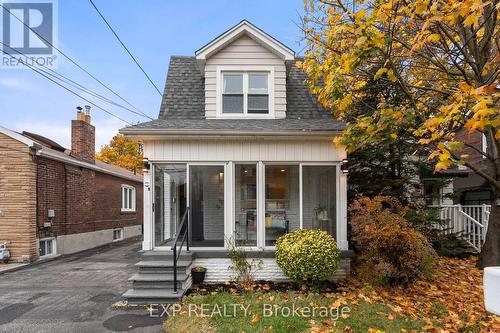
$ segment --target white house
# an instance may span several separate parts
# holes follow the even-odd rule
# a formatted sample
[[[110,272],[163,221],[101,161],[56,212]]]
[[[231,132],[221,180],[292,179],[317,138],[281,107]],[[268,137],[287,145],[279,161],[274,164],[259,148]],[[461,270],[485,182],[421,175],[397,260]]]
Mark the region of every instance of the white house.
[[[122,129],[123,134],[143,142],[146,167],[144,186],[144,260],[138,263],[139,273],[131,277],[135,287],[125,294],[129,301],[138,302],[154,299],[168,301],[172,295],[172,249],[177,237],[176,252],[180,252],[181,240],[186,239],[177,264],[179,272],[178,282],[184,290],[190,285],[189,270],[192,264],[208,267],[206,281],[223,281],[231,278],[227,248],[230,241],[245,247],[251,257],[263,258],[264,267],[256,273],[255,279],[281,280],[286,278],[274,261],[274,243],[279,236],[300,228],[317,228],[325,230],[335,238],[343,254],[337,276],[349,274],[349,248],[347,238],[346,176],[342,171],[342,163],[346,163],[346,151],[331,142],[345,126],[319,105],[305,83],[306,75],[296,67],[295,52],[245,19],[196,51],[194,56],[173,56],[170,61],[165,90],[158,119]],[[179,227],[189,223],[189,237],[184,237],[184,230]],[[190,253],[185,247],[189,239]],[[154,284],[157,289],[147,289]]]

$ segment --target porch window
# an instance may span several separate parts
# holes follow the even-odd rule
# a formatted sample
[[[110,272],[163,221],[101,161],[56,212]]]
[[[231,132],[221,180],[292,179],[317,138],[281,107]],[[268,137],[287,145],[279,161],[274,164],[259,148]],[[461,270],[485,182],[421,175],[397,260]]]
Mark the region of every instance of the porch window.
[[[154,175],[155,179],[154,184],[154,242],[155,246],[169,245],[168,242],[174,238],[176,234],[178,225],[181,221],[181,219],[185,212],[187,204],[186,189],[186,185],[187,169],[185,164],[161,164],[155,166]]]
[[[255,164],[248,164],[240,165],[236,164],[235,169],[235,241],[238,246],[257,246],[257,169]]]
[[[191,233],[192,245],[195,247],[223,247],[225,238],[224,229],[225,212],[224,207],[224,165],[190,165],[189,170],[190,177],[189,182],[191,225]]]
[[[293,166],[287,165],[266,165],[265,170],[265,246],[273,246],[278,238],[282,235],[300,227],[300,217],[299,213],[300,209],[299,170],[298,164]]]
[[[324,230],[334,237],[336,237],[336,166],[316,166],[304,165],[302,168],[302,182],[303,218],[303,229],[311,228]]]
[[[269,73],[265,72],[253,72],[249,73],[245,72],[240,73],[236,72],[225,72],[223,75],[222,100],[222,114],[269,114]]]

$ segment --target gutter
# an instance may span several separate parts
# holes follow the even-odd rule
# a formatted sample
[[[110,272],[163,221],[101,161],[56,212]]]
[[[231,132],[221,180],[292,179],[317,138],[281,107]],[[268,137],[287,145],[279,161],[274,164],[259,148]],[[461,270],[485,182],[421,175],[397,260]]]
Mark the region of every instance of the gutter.
[[[60,156],[44,150],[43,149],[37,150],[36,155],[39,156],[58,161],[68,164],[93,170],[102,173],[114,176],[119,178],[126,179],[136,182],[140,182],[142,181],[134,177],[128,176],[109,170],[100,167],[93,164],[81,161],[75,160],[69,157]]]

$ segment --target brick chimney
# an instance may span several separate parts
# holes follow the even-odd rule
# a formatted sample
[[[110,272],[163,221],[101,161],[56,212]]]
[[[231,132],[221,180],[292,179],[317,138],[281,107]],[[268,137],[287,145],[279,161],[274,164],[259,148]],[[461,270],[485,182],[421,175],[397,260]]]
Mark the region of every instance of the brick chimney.
[[[91,125],[90,106],[86,105],[84,110],[80,107],[77,108],[77,119],[72,121],[71,155],[77,158],[93,164],[95,163],[95,127]]]

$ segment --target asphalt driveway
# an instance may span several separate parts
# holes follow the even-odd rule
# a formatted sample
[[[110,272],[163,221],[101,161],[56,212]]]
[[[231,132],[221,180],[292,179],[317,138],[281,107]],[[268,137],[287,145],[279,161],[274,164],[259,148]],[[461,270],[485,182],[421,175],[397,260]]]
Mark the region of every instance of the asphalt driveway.
[[[29,266],[17,271],[0,274],[0,332],[86,332],[160,332],[160,327],[164,318],[150,318],[145,310],[112,310],[111,305],[121,299],[121,295],[129,286],[127,280],[130,276],[139,257],[140,241],[127,241],[122,243],[117,243],[101,248],[59,258],[48,262]]]

